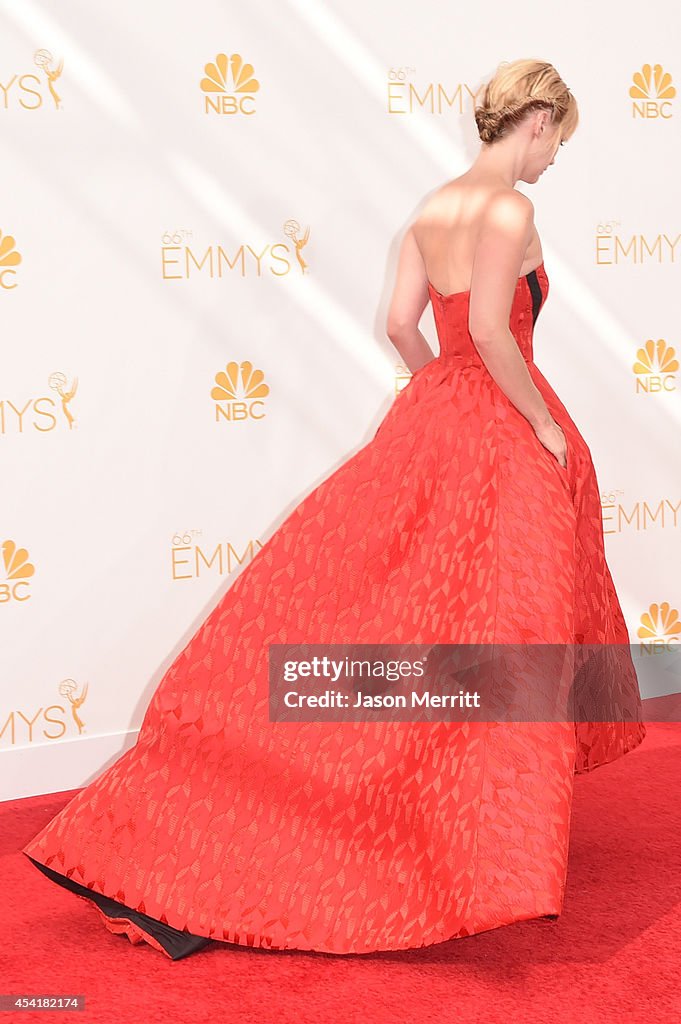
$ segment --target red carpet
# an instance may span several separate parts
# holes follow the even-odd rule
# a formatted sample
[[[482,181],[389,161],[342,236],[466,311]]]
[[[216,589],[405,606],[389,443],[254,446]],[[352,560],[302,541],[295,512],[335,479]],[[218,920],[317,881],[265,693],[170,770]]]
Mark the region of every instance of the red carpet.
[[[465,1022],[543,1024],[679,1023],[681,1019],[681,724],[651,723],[642,746],[615,762],[575,779],[569,874],[564,912],[557,921],[528,921],[415,951],[342,956],[293,951],[280,953],[218,944],[176,963],[146,945],[132,946],[127,938],[106,932],[94,907],[45,879],[18,851],[59,809],[73,793],[31,798],[0,804],[4,939],[0,956],[0,991],[7,994],[86,995],[85,1012],[55,1011],[0,1015],[0,1020],[108,1022],[166,1021],[181,1024],[212,1021],[266,1024],[376,1024],[400,1022]]]

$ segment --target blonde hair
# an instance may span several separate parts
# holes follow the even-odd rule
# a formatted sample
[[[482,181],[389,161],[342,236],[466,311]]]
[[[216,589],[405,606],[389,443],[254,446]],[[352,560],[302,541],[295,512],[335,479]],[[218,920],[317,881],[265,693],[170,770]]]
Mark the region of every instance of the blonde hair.
[[[562,125],[562,139],[569,139],[578,125],[578,110],[576,100],[552,64],[534,59],[521,59],[510,62],[501,62],[493,77],[484,88],[480,104],[475,106],[474,113],[479,135],[483,143],[490,144],[508,134],[531,110],[544,109],[550,111],[552,123]]]

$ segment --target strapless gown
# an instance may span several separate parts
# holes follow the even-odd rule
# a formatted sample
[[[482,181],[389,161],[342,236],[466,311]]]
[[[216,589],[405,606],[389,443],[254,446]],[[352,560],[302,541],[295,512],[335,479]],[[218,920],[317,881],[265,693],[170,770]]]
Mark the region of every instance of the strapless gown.
[[[599,488],[587,443],[533,359],[533,328],[550,288],[544,263],[517,281],[509,323],[530,374],[567,439],[567,468],[562,467],[489,375],[467,330],[469,291],[443,295],[428,285],[441,350],[396,396],[372,438],[303,499],[245,567],[167,670],[147,707],[136,744],[78,794],[22,849],[37,868],[96,908],[105,927],[177,960],[215,942],[342,954],[425,946],[519,921],[562,913],[574,775],[611,761],[640,744],[645,732],[629,637],[604,552]],[[637,706],[633,720],[598,722],[325,721],[271,722],[268,713],[268,647],[269,643],[621,644],[621,665],[608,684],[614,704]]]

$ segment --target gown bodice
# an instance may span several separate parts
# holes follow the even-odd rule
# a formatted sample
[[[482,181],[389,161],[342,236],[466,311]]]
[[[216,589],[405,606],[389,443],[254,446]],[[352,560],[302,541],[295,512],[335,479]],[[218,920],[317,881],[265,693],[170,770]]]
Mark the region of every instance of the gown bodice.
[[[439,360],[463,366],[484,366],[468,328],[468,317],[470,290],[443,295],[429,281],[428,285],[440,347]],[[548,294],[549,284],[543,261],[537,268],[518,278],[510,312],[509,325],[524,358],[528,362],[533,362],[533,329],[538,315]]]

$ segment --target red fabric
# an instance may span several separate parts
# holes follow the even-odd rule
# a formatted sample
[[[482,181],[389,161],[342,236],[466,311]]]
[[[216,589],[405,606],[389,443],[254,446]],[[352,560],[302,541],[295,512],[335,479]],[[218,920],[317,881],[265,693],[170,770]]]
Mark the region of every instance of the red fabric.
[[[488,374],[467,331],[468,292],[431,296],[442,351],[401,390],[372,439],[303,499],[241,573],[166,672],[147,709],[136,745],[71,800],[24,849],[32,858],[98,892],[191,934],[248,945],[344,953],[416,947],[562,911],[574,775],[613,760],[642,742],[643,722],[620,723],[270,722],[268,715],[268,644],[273,643],[547,643],[628,644],[629,637],[605,558],[598,484],[587,443],[533,360],[533,281],[545,302],[549,281],[543,265],[517,283],[509,324],[537,387],[567,436],[568,468],[562,468]],[[638,690],[633,667],[624,659],[608,683],[615,701]],[[120,920],[104,919],[110,930],[121,930]],[[132,942],[145,935],[130,924]]]
[[[137,945],[143,942],[147,943],[169,958],[171,958],[169,953],[156,941],[154,937],[145,932],[131,921],[123,917],[117,918],[107,915],[98,907],[94,905],[94,908],[108,930],[114,934],[125,934],[133,945]],[[79,897],[90,905],[93,905],[86,897]]]

